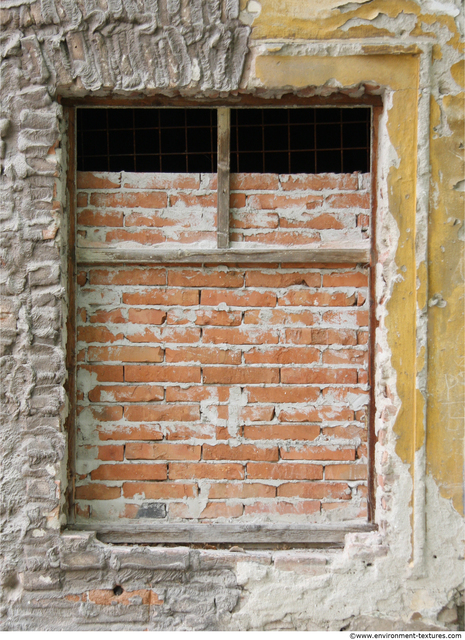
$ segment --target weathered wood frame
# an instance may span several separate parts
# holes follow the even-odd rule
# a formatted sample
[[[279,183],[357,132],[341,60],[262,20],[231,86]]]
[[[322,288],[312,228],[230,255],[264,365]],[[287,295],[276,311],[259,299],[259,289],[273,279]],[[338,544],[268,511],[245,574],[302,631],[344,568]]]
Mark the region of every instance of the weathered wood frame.
[[[305,249],[238,249],[229,247],[229,192],[230,108],[223,104],[209,102],[209,106],[218,106],[218,202],[217,249],[154,249],[143,247],[135,249],[115,248],[95,249],[75,247],[75,219],[76,201],[75,178],[75,106],[117,106],[113,100],[95,98],[70,101],[63,99],[69,123],[69,159],[67,180],[70,218],[69,227],[70,251],[68,255],[69,290],[68,327],[67,361],[69,374],[70,414],[68,421],[68,525],[75,529],[94,531],[101,541],[116,544],[202,544],[211,543],[220,545],[239,544],[245,547],[263,546],[310,547],[343,547],[346,533],[371,531],[377,529],[374,519],[374,448],[376,439],[374,432],[374,396],[371,392],[368,423],[368,522],[351,521],[329,525],[309,524],[160,524],[152,525],[104,523],[76,524],[74,510],[75,441],[75,298],[77,265],[177,263],[198,264],[280,263],[363,264],[370,266],[370,334],[369,383],[372,391],[374,378],[374,338],[376,323],[374,296],[374,267],[376,263],[375,244],[376,185],[378,129],[382,103],[380,96],[366,96],[358,100],[332,100],[298,99],[282,99],[278,102],[269,100],[246,99],[231,106],[255,106],[266,104],[270,106],[351,105],[367,105],[372,107],[371,145],[372,199],[372,239],[368,242],[344,247],[331,245]],[[119,106],[172,106],[173,102],[119,100]],[[196,101],[181,101],[180,106],[206,106]]]

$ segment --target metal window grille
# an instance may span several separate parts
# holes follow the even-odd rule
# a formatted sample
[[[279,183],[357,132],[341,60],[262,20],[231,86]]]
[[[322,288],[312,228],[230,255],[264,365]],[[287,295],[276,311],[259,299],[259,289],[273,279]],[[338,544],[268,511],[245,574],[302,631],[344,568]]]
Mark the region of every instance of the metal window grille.
[[[366,172],[370,171],[370,143],[371,109],[366,107],[346,108],[320,107],[267,108],[231,108],[231,172],[270,173],[290,174],[297,173],[349,173],[357,171]],[[217,109],[199,108],[79,108],[77,121],[78,170],[153,172],[217,172]]]
[[[77,111],[77,170],[92,171],[169,172],[199,172],[212,173],[216,172],[217,156],[217,116],[216,109],[151,108],[136,108],[132,109],[114,108],[103,109],[83,108]]]

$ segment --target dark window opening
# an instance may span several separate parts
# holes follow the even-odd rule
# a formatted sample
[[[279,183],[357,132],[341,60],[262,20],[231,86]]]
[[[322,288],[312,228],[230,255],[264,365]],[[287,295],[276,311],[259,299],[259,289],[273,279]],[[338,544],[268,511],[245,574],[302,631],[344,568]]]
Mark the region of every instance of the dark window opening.
[[[232,108],[230,137],[231,157],[230,172],[291,174],[300,173],[346,173],[370,171],[370,143],[371,109],[366,107],[348,108]],[[217,172],[217,109],[199,108],[101,108],[79,108],[77,112],[77,169],[83,171],[179,172],[212,173]]]
[[[217,169],[217,116],[216,109],[186,109],[176,108],[156,109],[152,108],[124,109],[119,108],[111,109],[79,108],[77,112],[77,168],[81,171],[173,172],[192,173],[215,173]]]
[[[370,140],[371,110],[367,108],[298,108],[268,109],[231,109],[231,172],[270,173],[290,174],[297,173],[335,173],[370,172]]]

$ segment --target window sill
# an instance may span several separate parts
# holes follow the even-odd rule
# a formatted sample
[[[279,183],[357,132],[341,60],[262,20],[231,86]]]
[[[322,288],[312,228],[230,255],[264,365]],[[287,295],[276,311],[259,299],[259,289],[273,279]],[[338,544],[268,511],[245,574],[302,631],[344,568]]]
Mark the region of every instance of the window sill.
[[[233,544],[261,546],[265,545],[270,546],[284,545],[288,547],[343,547],[346,535],[350,533],[363,533],[377,530],[377,525],[371,523],[350,521],[344,523],[324,524],[258,524],[254,523],[236,524],[119,524],[108,523],[76,524],[70,526],[69,530],[95,532],[96,536],[101,542],[113,544],[205,544],[224,545]]]

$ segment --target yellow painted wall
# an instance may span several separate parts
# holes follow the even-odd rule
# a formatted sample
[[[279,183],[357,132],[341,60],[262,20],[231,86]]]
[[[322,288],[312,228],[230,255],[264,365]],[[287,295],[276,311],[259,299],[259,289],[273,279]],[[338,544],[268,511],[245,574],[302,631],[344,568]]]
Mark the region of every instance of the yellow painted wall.
[[[394,428],[397,435],[397,454],[414,469],[414,454],[425,442],[423,425],[424,397],[416,389],[416,376],[426,362],[428,372],[428,395],[426,440],[427,470],[438,486],[442,497],[451,500],[455,509],[463,514],[464,426],[464,364],[465,348],[464,313],[464,245],[465,233],[464,210],[464,93],[463,43],[453,15],[422,12],[419,4],[409,0],[376,0],[369,2],[278,0],[251,1],[241,3],[243,15],[252,25],[252,42],[275,44],[256,58],[254,69],[259,84],[266,87],[293,87],[320,86],[332,77],[346,86],[365,80],[374,80],[394,90],[388,121],[389,139],[398,153],[399,165],[391,167],[389,178],[389,206],[398,224],[400,237],[396,258],[397,269],[403,268],[402,278],[394,287],[386,321],[392,353],[392,363],[397,373],[397,389],[403,403]],[[422,234],[420,229],[415,229],[417,104],[419,73],[419,57],[414,50],[417,42],[420,51],[426,42],[434,44],[431,77],[430,167],[431,171],[428,240],[428,265],[416,262],[415,243]],[[386,55],[323,57],[287,54],[276,40],[296,43],[322,39],[360,42],[365,54],[385,43]],[[428,286],[428,356],[425,363],[424,352],[416,353],[416,307],[425,307]],[[394,55],[401,35],[413,54]]]

